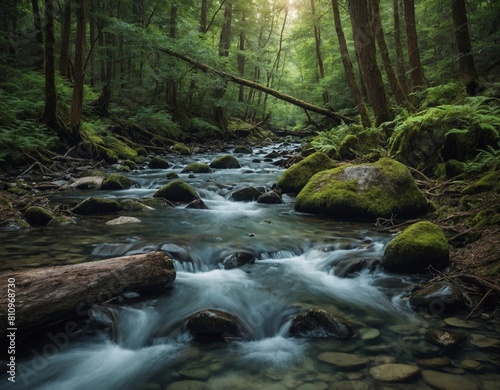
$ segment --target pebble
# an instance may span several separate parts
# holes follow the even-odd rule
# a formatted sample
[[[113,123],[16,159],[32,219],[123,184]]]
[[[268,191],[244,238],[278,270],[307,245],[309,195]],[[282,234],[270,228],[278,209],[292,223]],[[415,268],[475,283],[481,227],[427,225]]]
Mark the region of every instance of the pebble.
[[[481,325],[479,322],[471,320],[467,321],[454,317],[450,317],[445,319],[444,320],[445,324],[449,325],[449,326],[462,328],[473,329],[479,328]]]
[[[353,354],[337,352],[324,352],[317,356],[318,360],[337,366],[337,367],[353,369],[357,368],[361,368],[367,365],[369,361],[369,359],[365,357]]]
[[[475,382],[468,378],[461,375],[456,375],[435,371],[427,370],[422,372],[422,376],[424,380],[424,382],[440,390],[478,390],[478,386]]]
[[[416,366],[403,364],[385,364],[373,367],[369,371],[370,375],[375,379],[379,381],[388,382],[401,382],[406,381],[416,376],[420,373],[420,369]]]

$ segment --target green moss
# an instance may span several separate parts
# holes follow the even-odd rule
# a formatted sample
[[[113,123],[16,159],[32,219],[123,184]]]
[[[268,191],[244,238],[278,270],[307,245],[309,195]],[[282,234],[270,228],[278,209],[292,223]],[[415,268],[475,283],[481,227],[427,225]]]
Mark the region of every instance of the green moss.
[[[207,164],[203,163],[191,163],[186,166],[182,171],[182,173],[186,173],[190,172],[195,173],[211,173],[212,171],[210,167]]]
[[[230,155],[225,155],[217,158],[208,165],[212,168],[219,169],[229,169],[240,168],[241,166],[239,162],[234,156]]]
[[[107,175],[105,171],[94,169],[87,169],[80,175],[78,176],[83,177],[89,177],[93,176],[102,177],[106,177]]]
[[[119,174],[112,174],[104,180],[101,186],[101,190],[121,190],[128,189],[136,183],[134,181],[123,175]]]
[[[114,152],[119,159],[131,160],[135,161],[138,157],[138,153],[133,149],[123,142],[116,138],[110,135],[106,135],[104,138],[105,145]]]
[[[54,214],[49,210],[41,207],[36,206],[32,206],[27,209],[25,213],[24,218],[31,226],[45,226],[54,218]]]
[[[318,173],[312,177],[296,198],[295,207],[298,211],[329,215],[343,219],[389,217],[396,215],[400,217],[424,214],[427,210],[427,203],[425,198],[405,166],[393,160],[385,158],[373,164],[355,165],[348,165]]]
[[[500,215],[495,210],[491,209],[487,209],[479,212],[472,220],[473,224],[474,222],[474,227],[477,228],[485,226],[494,225],[500,224]]]
[[[467,194],[467,195],[490,191],[493,190],[497,193],[500,193],[500,171],[493,170],[484,175],[480,179],[463,189],[462,194]]]
[[[122,210],[122,205],[118,201],[111,199],[92,197],[90,197],[81,202],[76,206],[72,210],[73,213],[82,215],[99,214],[104,214],[117,212]]]
[[[182,155],[190,155],[192,154],[190,149],[186,145],[178,143],[177,143],[172,146],[172,150]]]
[[[463,162],[456,160],[452,159],[452,160],[447,161],[444,166],[446,177],[448,179],[450,179],[460,175],[464,173],[465,171],[465,165]]]
[[[449,248],[447,240],[442,230],[437,226],[427,221],[423,221],[414,224],[407,228],[389,243],[385,249],[382,264],[388,271],[407,273],[412,273],[425,272],[429,266],[439,270],[449,265]]]
[[[340,144],[339,151],[339,157],[343,159],[353,158],[356,157],[356,151],[358,148],[359,142],[359,138],[356,136],[352,134],[347,134],[343,139]]]
[[[164,158],[158,157],[154,157],[149,161],[148,166],[151,169],[165,169],[170,167],[170,163],[166,160]]]
[[[194,200],[200,199],[200,198],[196,191],[189,185],[181,180],[175,180],[160,188],[153,196],[156,198],[160,197],[168,200],[172,202],[190,202]]]
[[[325,154],[321,152],[316,152],[290,167],[282,174],[277,183],[277,185],[284,193],[298,193],[307,183],[312,176],[317,173],[323,171],[337,167],[337,163],[331,159]]]
[[[25,189],[15,186],[7,189],[7,192],[13,194],[13,195],[22,196],[30,193],[29,192],[29,191]]]
[[[169,179],[175,179],[179,178],[179,175],[175,172],[168,172],[166,176],[168,180]]]

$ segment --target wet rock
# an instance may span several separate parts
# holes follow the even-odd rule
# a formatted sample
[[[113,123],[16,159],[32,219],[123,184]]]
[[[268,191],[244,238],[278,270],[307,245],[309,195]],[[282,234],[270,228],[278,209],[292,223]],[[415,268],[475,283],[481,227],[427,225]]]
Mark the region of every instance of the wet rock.
[[[410,297],[409,303],[413,307],[419,309],[423,309],[434,315],[438,315],[455,310],[463,305],[464,301],[463,295],[461,290],[457,285],[446,282],[436,282],[428,285],[420,289],[414,291]]]
[[[377,339],[380,337],[380,332],[378,329],[374,328],[363,328],[359,330],[359,332],[361,339],[365,341],[369,341]]]
[[[267,192],[260,195],[257,199],[257,203],[268,204],[282,204],[283,202],[280,196],[280,195],[275,192],[271,191],[272,192]]]
[[[65,216],[55,216],[55,217],[51,219],[47,225],[48,226],[63,226],[72,224],[76,224],[76,222],[73,218]]]
[[[225,155],[219,157],[212,161],[209,165],[211,168],[218,169],[233,169],[240,168],[241,166],[239,162],[234,156],[230,155]]]
[[[448,348],[456,348],[462,344],[468,336],[464,333],[448,330],[437,329],[433,329],[426,332],[425,335],[426,340],[432,343],[441,347]]]
[[[375,271],[380,265],[380,261],[375,259],[344,259],[335,264],[333,270],[334,275],[342,278],[347,277],[353,276],[353,274],[360,272],[365,269],[367,269],[371,272]]]
[[[448,317],[450,318],[445,318],[444,321],[447,325],[454,327],[471,329],[475,329],[480,327],[482,325],[478,322],[473,320],[469,320],[467,321],[454,317]]]
[[[187,205],[186,206],[185,208],[188,209],[195,209],[204,210],[208,210],[208,208],[204,202],[200,199],[195,199]]]
[[[265,154],[265,158],[270,159],[278,158],[281,157],[279,153],[275,151],[273,151],[271,152],[266,155]]]
[[[468,371],[476,372],[481,370],[483,367],[484,366],[482,362],[476,360],[472,360],[468,359],[460,362],[460,367]]]
[[[435,371],[427,370],[422,371],[422,375],[424,382],[431,386],[440,390],[478,390],[479,388],[477,384],[472,380],[462,375],[456,375]]]
[[[33,188],[36,190],[41,191],[56,191],[60,189],[61,187],[61,185],[54,182],[42,182],[34,184]]]
[[[121,190],[128,189],[137,184],[136,182],[127,177],[123,175],[117,174],[113,174],[103,180],[101,187],[101,190]]]
[[[394,160],[384,158],[373,164],[349,165],[320,172],[313,176],[296,197],[295,207],[297,211],[319,214],[345,219],[372,219],[380,217],[389,218],[394,215],[401,217],[409,217],[423,214],[427,212],[427,202],[424,195],[418,188],[413,178],[405,166]]]
[[[252,252],[248,251],[241,251],[236,253],[231,254],[224,258],[223,262],[222,262],[225,269],[231,269],[235,268],[240,267],[246,264],[250,264],[255,262],[255,256]]]
[[[448,367],[452,365],[452,363],[448,358],[442,357],[434,357],[436,358],[421,359],[417,361],[417,365],[421,367],[428,368],[435,368]]]
[[[331,159],[325,154],[321,152],[316,152],[299,162],[293,165],[285,171],[277,181],[277,186],[283,193],[299,193],[304,187],[312,176],[316,173],[337,167],[338,165],[335,161]]]
[[[192,258],[188,250],[185,248],[175,244],[164,244],[159,248],[172,258],[179,261],[184,262],[192,262]]]
[[[194,380],[183,380],[185,381],[180,381],[174,382],[168,385],[165,390],[206,390],[207,388],[204,383],[205,382]]]
[[[212,170],[209,165],[208,165],[204,163],[191,163],[186,166],[182,171],[182,173],[198,173],[196,174],[203,173],[212,173]]]
[[[201,342],[220,341],[227,339],[241,338],[241,333],[236,319],[229,313],[214,309],[206,309],[198,312],[190,316],[187,323],[187,328],[194,337],[197,340]]]
[[[179,371],[179,374],[187,378],[196,379],[208,379],[210,376],[210,371],[206,369],[200,368],[188,368]]]
[[[348,339],[354,336],[355,333],[350,323],[342,317],[328,312],[322,309],[318,309],[310,309],[293,317],[289,332],[293,336],[298,337],[321,338],[327,338]]]
[[[181,155],[186,156],[191,155],[192,153],[189,147],[185,145],[180,143],[175,143],[170,149],[175,152]]]
[[[243,154],[253,154],[253,151],[251,147],[245,146],[238,146],[234,149],[234,153]]]
[[[231,194],[231,198],[235,201],[253,201],[257,199],[257,198],[263,193],[254,187],[247,187],[236,191]]]
[[[6,225],[3,228],[4,230],[11,231],[26,230],[31,228],[31,226],[28,222],[23,219],[19,218],[14,218],[8,220]]]
[[[450,264],[449,253],[449,248],[447,240],[442,230],[437,226],[427,221],[422,221],[414,224],[407,228],[390,242],[385,249],[382,261],[382,265],[388,270],[393,272],[414,273],[425,272],[429,266],[441,271]]]
[[[194,200],[201,199],[197,193],[194,188],[189,185],[181,180],[175,180],[161,187],[153,196],[156,198],[160,197],[168,200],[172,202],[190,202]]]
[[[152,211],[155,209],[153,208],[133,199],[126,199],[121,202],[124,211]]]
[[[341,381],[330,383],[329,390],[368,390],[370,389],[369,385],[365,383],[360,380],[343,380]]]
[[[118,201],[110,199],[93,197],[89,197],[81,202],[76,206],[72,210],[73,213],[83,215],[100,214],[104,214],[117,212],[122,210],[122,205]]]
[[[26,211],[24,215],[24,219],[32,226],[47,226],[49,222],[53,219],[55,215],[48,209],[37,206],[30,206]]]
[[[164,169],[169,168],[171,164],[166,160],[162,158],[158,157],[154,157],[149,161],[148,166],[151,169]]]
[[[470,343],[471,344],[476,347],[481,348],[499,348],[500,346],[500,339],[486,336],[479,334],[471,334]]]
[[[179,175],[175,172],[168,172],[166,176],[168,180],[169,179],[175,179],[179,178]]]
[[[416,366],[404,364],[383,364],[378,366],[372,367],[369,371],[370,375],[376,380],[384,382],[402,382],[407,381],[415,377],[420,374],[420,369]]]
[[[366,357],[348,353],[336,352],[323,352],[317,356],[317,359],[323,362],[334,365],[341,368],[352,369],[357,369],[365,367],[369,362],[370,360]]]
[[[116,225],[133,224],[137,224],[143,222],[139,219],[134,217],[122,216],[117,218],[106,222],[106,225]]]
[[[104,176],[85,176],[87,177],[82,177],[77,179],[72,183],[68,186],[71,188],[74,188],[82,190],[99,190],[101,187],[104,180]]]
[[[115,321],[113,314],[107,307],[101,304],[95,304],[90,307],[88,312],[89,318],[89,326],[92,332],[104,332],[112,335]]]
[[[141,203],[153,209],[161,209],[174,208],[175,206],[169,201],[165,199],[161,198],[143,198],[145,199],[141,199]]]

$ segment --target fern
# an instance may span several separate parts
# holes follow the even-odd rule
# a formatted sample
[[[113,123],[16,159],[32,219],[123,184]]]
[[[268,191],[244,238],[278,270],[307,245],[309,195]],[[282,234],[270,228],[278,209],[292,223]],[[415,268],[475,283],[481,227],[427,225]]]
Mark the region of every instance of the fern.
[[[320,132],[311,142],[311,144],[315,149],[328,154],[332,154],[338,158],[341,142],[350,131],[350,126],[344,123],[328,131]]]

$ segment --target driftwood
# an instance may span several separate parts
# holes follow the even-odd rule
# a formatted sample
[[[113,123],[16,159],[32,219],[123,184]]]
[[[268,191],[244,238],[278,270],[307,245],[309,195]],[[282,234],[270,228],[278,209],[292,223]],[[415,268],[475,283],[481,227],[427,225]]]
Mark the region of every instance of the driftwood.
[[[14,324],[9,324],[8,328],[17,328],[18,334],[28,333],[40,327],[74,317],[80,316],[86,318],[88,307],[97,302],[105,302],[125,292],[132,291],[138,291],[142,293],[160,292],[174,280],[176,275],[172,260],[162,252],[151,252],[144,254],[127,256],[98,261],[62,266],[55,266],[11,272],[1,275],[2,286],[7,287],[0,298],[0,316],[3,322],[7,323],[8,294],[15,290],[15,317]],[[6,332],[6,327],[2,327],[2,332]]]
[[[225,79],[244,86],[259,90],[267,94],[289,103],[297,106],[306,110],[311,111],[338,121],[342,121],[346,123],[352,123],[355,121],[351,118],[345,117],[326,108],[320,107],[314,105],[278,91],[269,87],[263,85],[234,75],[230,73],[219,70],[197,61],[183,54],[174,51],[168,48],[163,48],[161,51],[184,61],[205,72],[216,74]]]

